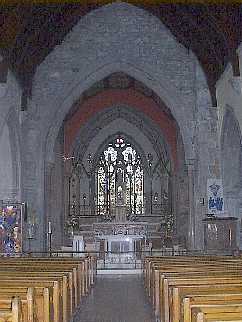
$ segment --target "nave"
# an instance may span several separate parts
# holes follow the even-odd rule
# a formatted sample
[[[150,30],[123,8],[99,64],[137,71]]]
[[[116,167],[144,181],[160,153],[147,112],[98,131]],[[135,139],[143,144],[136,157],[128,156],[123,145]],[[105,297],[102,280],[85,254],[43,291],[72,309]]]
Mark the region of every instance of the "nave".
[[[158,3],[149,5],[142,1],[97,1],[74,3],[0,5],[0,234],[0,322],[74,322],[78,321],[119,322],[129,321],[166,322],[242,322],[242,81],[242,4],[188,4]],[[112,275],[111,270],[141,270],[145,275]],[[109,270],[110,276],[100,276],[100,270]]]
[[[127,275],[98,275],[97,278],[96,284],[89,295],[84,300],[74,316],[73,322],[155,322],[154,316],[143,286],[143,281],[141,275]]]

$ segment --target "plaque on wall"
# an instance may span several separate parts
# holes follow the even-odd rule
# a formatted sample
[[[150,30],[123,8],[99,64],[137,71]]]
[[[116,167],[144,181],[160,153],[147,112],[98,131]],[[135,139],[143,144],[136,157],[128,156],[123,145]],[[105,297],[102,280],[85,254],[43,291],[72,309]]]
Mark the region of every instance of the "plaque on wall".
[[[214,178],[216,179],[208,179],[207,182],[207,193],[208,207],[208,211],[209,213],[213,213],[215,215],[219,215],[223,213],[224,211],[224,203],[223,192],[222,179],[218,179]]]

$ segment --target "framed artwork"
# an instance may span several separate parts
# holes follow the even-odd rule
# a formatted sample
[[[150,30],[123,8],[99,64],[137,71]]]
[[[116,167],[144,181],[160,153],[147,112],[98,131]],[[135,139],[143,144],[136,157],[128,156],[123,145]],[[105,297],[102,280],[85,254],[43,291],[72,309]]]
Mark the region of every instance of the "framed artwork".
[[[222,180],[220,179],[208,179],[207,182],[207,187],[208,207],[208,213],[212,213],[216,215],[217,214],[222,214],[220,213],[224,212],[224,204],[223,191]]]
[[[5,255],[7,256],[19,254],[22,252],[22,215],[23,211],[22,207],[23,207],[21,203],[14,203],[6,202],[6,204],[3,200],[0,204],[0,251],[1,255]]]

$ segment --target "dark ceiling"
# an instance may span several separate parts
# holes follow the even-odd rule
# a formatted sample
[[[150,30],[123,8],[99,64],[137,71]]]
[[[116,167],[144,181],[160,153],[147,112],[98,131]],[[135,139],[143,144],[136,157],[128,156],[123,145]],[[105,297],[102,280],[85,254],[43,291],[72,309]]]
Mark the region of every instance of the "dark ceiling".
[[[187,5],[181,4],[171,4],[149,5],[140,3],[136,5],[150,12],[160,18],[162,22],[166,25],[177,39],[180,42],[187,48],[192,50],[197,56],[205,72],[212,95],[215,93],[214,86],[229,61],[233,64],[234,75],[239,76],[239,71],[238,58],[236,52],[237,47],[242,40],[242,4],[220,5],[191,4]],[[35,72],[36,68],[56,45],[61,43],[65,36],[76,23],[86,14],[90,11],[101,6],[98,1],[93,4],[88,4],[84,5],[78,4],[36,5],[25,5],[21,4],[9,6],[1,6],[0,15],[0,24],[1,28],[0,39],[0,50],[8,65],[24,88],[30,88],[32,78]]]

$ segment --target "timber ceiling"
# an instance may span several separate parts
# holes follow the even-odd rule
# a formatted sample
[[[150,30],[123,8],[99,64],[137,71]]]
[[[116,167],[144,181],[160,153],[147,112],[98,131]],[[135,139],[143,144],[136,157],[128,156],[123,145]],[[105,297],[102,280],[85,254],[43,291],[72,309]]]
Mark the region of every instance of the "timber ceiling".
[[[205,72],[210,89],[212,94],[215,94],[214,85],[224,70],[228,62],[232,63],[235,76],[239,76],[238,58],[236,52],[237,47],[242,40],[242,4],[218,5],[192,4],[187,5],[181,4],[163,4],[149,5],[140,3],[136,5],[146,10],[160,18],[162,22],[166,25],[177,39],[180,42],[189,50],[190,48],[196,54]],[[82,16],[102,5],[98,1],[93,4],[67,4],[45,5],[25,5],[21,4],[0,6],[0,49],[9,67],[15,74],[21,85],[25,88],[29,87],[36,68],[53,49],[56,45],[61,43],[64,38],[74,25],[78,23]]]

